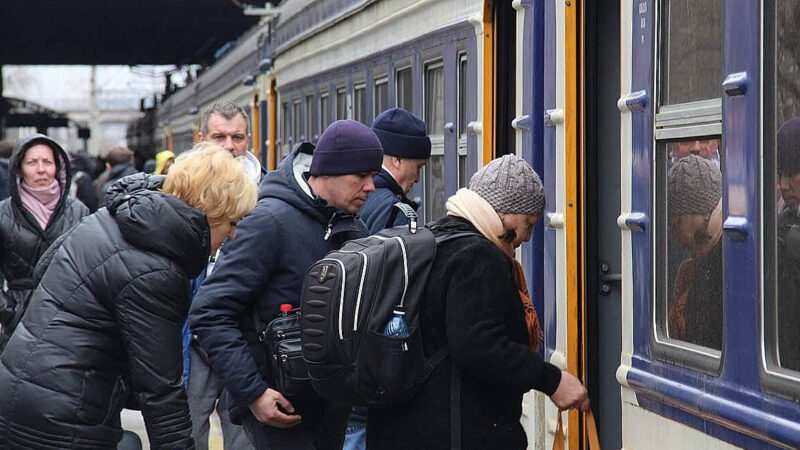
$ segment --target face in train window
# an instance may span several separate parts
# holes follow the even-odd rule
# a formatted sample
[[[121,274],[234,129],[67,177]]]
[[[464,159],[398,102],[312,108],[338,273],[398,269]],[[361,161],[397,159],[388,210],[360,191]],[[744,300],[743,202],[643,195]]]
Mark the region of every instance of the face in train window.
[[[660,222],[657,267],[660,283],[659,320],[663,337],[717,350],[722,349],[723,295],[722,242],[722,178],[718,138],[700,138],[662,143],[659,148],[661,157],[658,165],[661,176],[660,203],[664,208],[659,217]]]
[[[676,104],[720,97],[722,76],[722,0],[671,0],[663,2],[661,13],[662,46],[661,51],[661,105]]]
[[[797,71],[800,66],[800,32],[797,27],[800,16],[800,2],[784,0],[771,4],[774,27],[772,36],[774,53],[766,70],[765,91],[765,135],[764,150],[765,178],[764,191],[767,238],[765,245],[765,261],[775,269],[764,271],[768,278],[765,316],[766,346],[772,363],[789,370],[800,371],[800,327],[797,322],[800,317],[800,76]]]

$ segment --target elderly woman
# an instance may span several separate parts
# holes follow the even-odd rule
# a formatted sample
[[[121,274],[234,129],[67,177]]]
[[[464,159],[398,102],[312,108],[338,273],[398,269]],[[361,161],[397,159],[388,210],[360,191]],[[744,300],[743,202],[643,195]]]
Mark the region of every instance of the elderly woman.
[[[202,144],[178,158],[166,177],[138,174],[118,180],[109,191],[107,208],[89,217],[49,249],[43,258],[51,259],[40,279],[27,311],[0,359],[0,448],[75,449],[114,449],[121,435],[120,412],[129,400],[139,405],[143,414],[152,449],[185,449],[194,447],[187,401],[181,382],[181,329],[188,312],[190,279],[197,276],[225,239],[234,239],[236,223],[256,205],[256,186],[233,156],[218,145]]]
[[[67,153],[57,142],[42,134],[35,134],[19,141],[11,157],[9,167],[9,190],[11,196],[0,202],[0,266],[7,283],[8,290],[3,293],[0,285],[0,322],[2,329],[0,340],[0,349],[13,331],[24,311],[26,301],[33,287],[32,279],[34,268],[45,250],[61,235],[80,222],[90,212],[83,204],[69,197],[70,175],[70,161]]]
[[[559,408],[589,408],[586,390],[575,377],[544,361],[538,351],[541,340],[541,333],[520,265],[514,258],[514,249],[530,238],[532,229],[541,217],[545,201],[542,186],[538,176],[524,160],[514,155],[507,155],[493,161],[473,176],[467,189],[461,189],[446,202],[448,216],[431,225],[434,235],[467,232],[475,235],[442,242],[438,247],[425,292],[425,306],[421,313],[421,331],[425,338],[426,354],[431,355],[446,346],[450,357],[440,364],[410,402],[402,406],[369,411],[367,447],[371,450],[401,449],[450,450],[452,437],[461,439],[461,448],[519,450],[527,448],[526,436],[520,424],[522,395],[533,388],[548,395]],[[460,411],[451,409],[451,382],[460,383]],[[452,428],[451,417],[455,410],[461,429]]]

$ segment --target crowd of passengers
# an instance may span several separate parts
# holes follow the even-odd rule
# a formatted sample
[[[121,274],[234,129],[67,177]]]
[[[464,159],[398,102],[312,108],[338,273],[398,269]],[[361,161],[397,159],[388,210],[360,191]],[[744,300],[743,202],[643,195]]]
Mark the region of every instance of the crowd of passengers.
[[[247,113],[234,103],[220,103],[202,113],[198,145],[180,154],[159,153],[153,169],[136,173],[129,153],[117,148],[109,154],[106,175],[93,184],[77,183],[68,153],[56,141],[38,133],[18,142],[8,161],[8,198],[0,202],[0,264],[5,281],[0,308],[4,346],[0,362],[0,449],[115,449],[122,438],[121,409],[141,409],[151,449],[206,449],[209,444],[209,418],[215,410],[220,417],[225,449],[321,450],[452,449],[458,439],[462,449],[526,449],[527,440],[521,424],[522,395],[533,389],[546,393],[559,409],[589,409],[587,391],[576,377],[545,361],[540,352],[542,332],[515,249],[528,240],[546,205],[540,178],[524,159],[508,154],[484,166],[446,202],[447,216],[437,221],[434,234],[469,232],[469,236],[439,244],[425,290],[420,324],[427,356],[445,348],[448,354],[432,371],[415,395],[392,407],[368,408],[332,402],[311,388],[293,397],[277,391],[259,335],[285,303],[298,307],[306,268],[346,242],[406,223],[406,215],[393,213],[396,202],[418,208],[409,195],[432,151],[424,122],[405,110],[393,108],[378,115],[371,127],[349,120],[337,120],[323,132],[316,145],[301,143],[269,174],[248,149],[250,133]],[[452,440],[451,367],[461,373],[458,436]],[[83,199],[93,193],[100,208],[93,212]],[[710,194],[704,212],[716,197]]]

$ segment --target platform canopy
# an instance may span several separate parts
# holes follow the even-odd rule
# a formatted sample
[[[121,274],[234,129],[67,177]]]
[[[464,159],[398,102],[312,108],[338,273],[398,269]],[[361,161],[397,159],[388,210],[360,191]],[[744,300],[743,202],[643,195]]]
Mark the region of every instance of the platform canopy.
[[[245,16],[242,11],[245,0],[0,0],[0,65],[59,64],[116,65],[151,64],[201,64],[210,62],[216,50],[225,43],[236,38],[258,21],[257,17]],[[263,6],[264,1],[246,1]]]

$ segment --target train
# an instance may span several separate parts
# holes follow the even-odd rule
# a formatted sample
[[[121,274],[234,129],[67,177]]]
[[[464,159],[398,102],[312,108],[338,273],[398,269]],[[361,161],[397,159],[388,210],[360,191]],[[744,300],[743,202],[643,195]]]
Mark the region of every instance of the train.
[[[250,30],[197,79],[159,104],[150,116],[151,147],[185,150],[197,139],[199,112],[216,101],[227,100],[243,105],[250,116],[251,149],[271,171],[298,142],[314,142],[331,121],[347,118],[369,124],[380,111],[399,105],[426,121],[434,152],[413,194],[421,199],[421,217],[427,222],[445,215],[444,203],[481,166],[502,154],[515,153],[529,161],[544,180],[547,202],[544,218],[520,253],[545,333],[544,358],[580,377],[588,386],[603,448],[650,449],[800,449],[800,364],[780,330],[798,320],[778,302],[776,217],[780,212],[776,148],[778,128],[800,110],[797,69],[800,56],[794,24],[800,19],[800,4],[789,0],[623,0],[607,2],[564,0],[286,0]],[[704,156],[719,173],[718,250],[716,306],[701,312],[708,340],[678,333],[670,313],[683,262],[696,263],[677,243],[671,212],[680,200],[671,195],[669,176],[682,152]],[[532,449],[551,449],[559,411],[540,393],[525,395],[522,420]],[[584,415],[564,412],[567,449],[588,448]]]

